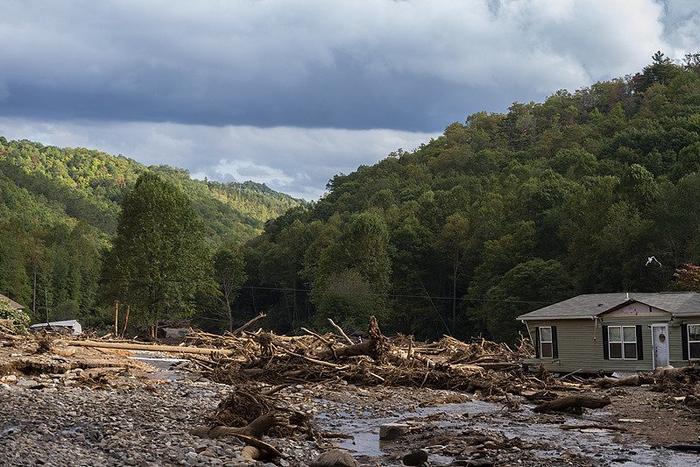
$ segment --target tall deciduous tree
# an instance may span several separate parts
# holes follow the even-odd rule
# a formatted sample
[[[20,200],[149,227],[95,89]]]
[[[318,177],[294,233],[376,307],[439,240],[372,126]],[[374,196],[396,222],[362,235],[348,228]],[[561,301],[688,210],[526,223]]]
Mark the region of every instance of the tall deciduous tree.
[[[233,330],[233,325],[234,315],[232,306],[247,278],[245,270],[245,262],[242,255],[230,249],[225,248],[220,250],[215,254],[213,259],[214,271],[214,278],[218,285],[219,293],[219,300],[224,309],[228,322],[228,327],[229,331]]]
[[[133,190],[125,196],[113,248],[106,259],[104,276],[111,296],[131,305],[132,316],[151,326],[155,337],[158,321],[165,317],[185,316],[191,313],[195,292],[205,289],[212,289],[210,258],[204,240],[202,223],[192,209],[189,199],[172,184],[151,173],[145,173],[139,177]]]

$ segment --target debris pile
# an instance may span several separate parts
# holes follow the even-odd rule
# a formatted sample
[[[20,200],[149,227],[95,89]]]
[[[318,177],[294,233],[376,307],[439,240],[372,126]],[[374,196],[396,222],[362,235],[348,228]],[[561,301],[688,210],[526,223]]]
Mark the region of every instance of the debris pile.
[[[700,395],[700,366],[694,365],[692,366],[677,368],[660,368],[654,373],[655,379],[655,384],[654,388],[658,391],[666,392],[674,394],[696,394]]]
[[[187,342],[191,344],[215,346],[226,351],[227,355],[214,351],[207,361],[198,360],[205,375],[218,382],[234,384],[250,380],[262,381],[271,384],[318,382],[341,379],[359,386],[385,385],[422,387],[473,392],[480,391],[487,396],[503,396],[508,393],[517,394],[534,387],[544,389],[548,383],[522,371],[520,361],[532,355],[532,348],[525,339],[515,351],[506,345],[482,340],[468,344],[447,336],[434,343],[420,343],[407,336],[386,337],[382,334],[376,319],[371,318],[366,340],[354,342],[333,322],[338,334],[327,333],[322,335],[306,329],[304,336],[279,336],[269,332],[244,333],[240,336],[231,335],[217,336],[194,332]]]

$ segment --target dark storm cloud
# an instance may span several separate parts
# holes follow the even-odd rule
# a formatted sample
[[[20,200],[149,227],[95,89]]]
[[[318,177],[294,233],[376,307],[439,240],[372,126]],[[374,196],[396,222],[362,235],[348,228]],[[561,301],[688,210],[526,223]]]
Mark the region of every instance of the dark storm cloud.
[[[0,136],[26,138],[61,146],[85,146],[124,154],[146,163],[164,163],[184,167],[200,177],[261,181],[283,191],[308,198],[319,197],[329,177],[378,160],[397,148],[412,149],[454,121],[463,121],[468,114],[479,110],[502,111],[513,101],[537,100],[560,88],[572,89],[639,70],[659,48],[675,59],[700,48],[700,3],[695,0],[283,0],[67,0],[59,2],[31,0],[4,0],[0,6]]]
[[[353,1],[83,1],[56,2],[12,0],[4,2],[0,25],[0,102],[2,115],[9,116],[182,122],[211,125],[235,125],[405,129],[435,131],[477,109],[502,110],[512,101],[537,98],[560,87],[579,87],[593,80],[631,71],[646,61],[652,51],[664,46],[661,5],[651,0],[611,1],[423,1],[397,2],[385,0]]]

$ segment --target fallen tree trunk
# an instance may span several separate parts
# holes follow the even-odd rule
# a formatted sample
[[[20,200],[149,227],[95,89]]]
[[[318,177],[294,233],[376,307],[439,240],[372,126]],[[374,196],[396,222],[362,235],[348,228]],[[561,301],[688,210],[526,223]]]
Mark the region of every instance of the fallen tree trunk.
[[[128,350],[138,350],[176,353],[210,355],[215,354],[229,356],[237,353],[233,350],[217,349],[212,349],[196,347],[177,346],[167,345],[136,343],[112,342],[81,340],[66,341],[67,345],[84,347],[105,348]]]
[[[212,439],[216,439],[231,436],[237,437],[249,445],[274,457],[282,457],[282,454],[273,446],[260,440],[263,435],[273,427],[279,424],[279,420],[273,414],[269,413],[260,416],[244,427],[232,427],[220,425],[209,427],[200,427],[192,430],[191,434]],[[251,456],[255,451],[249,450]],[[257,459],[260,457],[256,457],[252,459]]]
[[[602,388],[608,388],[626,386],[638,386],[642,383],[642,379],[637,375],[627,377],[623,378],[618,378],[604,377],[599,379],[595,381],[595,386]]]
[[[318,355],[320,359],[343,358],[364,355],[371,356],[373,349],[374,343],[371,339],[358,344],[349,345],[332,350],[328,350],[323,352]]]
[[[317,355],[321,360],[344,358],[365,355],[370,357],[376,361],[382,360],[388,350],[389,345],[386,338],[380,331],[376,317],[371,316],[368,331],[369,339],[364,342],[357,344],[349,345],[335,349],[324,351]]]
[[[601,396],[590,394],[583,394],[581,395],[574,395],[562,397],[551,401],[545,402],[535,407],[533,411],[537,413],[554,412],[578,411],[579,413],[584,408],[596,409],[604,407],[610,404],[612,400],[607,396]]]

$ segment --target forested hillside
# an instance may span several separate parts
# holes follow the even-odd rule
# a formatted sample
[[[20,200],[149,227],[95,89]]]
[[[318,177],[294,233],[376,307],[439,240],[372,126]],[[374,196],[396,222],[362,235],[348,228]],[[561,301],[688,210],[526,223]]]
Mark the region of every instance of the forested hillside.
[[[103,254],[116,231],[121,201],[140,175],[148,171],[155,172],[185,193],[202,220],[207,244],[213,250],[223,244],[238,244],[258,234],[267,220],[279,215],[301,202],[256,183],[221,183],[192,180],[186,171],[165,166],[147,167],[128,158],[80,148],[57,148],[27,141],[9,141],[0,136],[0,293],[5,294],[26,305],[31,305],[35,271],[37,282],[37,314],[43,315],[47,307],[54,317],[85,315],[95,309]]]
[[[514,316],[577,293],[616,291],[658,291],[670,287],[675,266],[700,260],[700,56],[688,56],[684,65],[674,64],[658,53],[651,64],[636,75],[604,82],[574,92],[558,91],[542,103],[514,104],[506,114],[478,113],[448,127],[443,135],[413,152],[396,152],[377,164],[331,179],[328,194],[312,207],[300,207],[267,224],[263,235],[249,242],[247,257],[250,290],[242,294],[247,306],[272,310],[279,328],[289,329],[331,316],[356,329],[364,328],[368,314],[378,314],[387,328],[431,338],[447,331],[459,336],[482,335],[499,339],[514,339],[520,327]],[[646,262],[653,255],[662,265]]]

